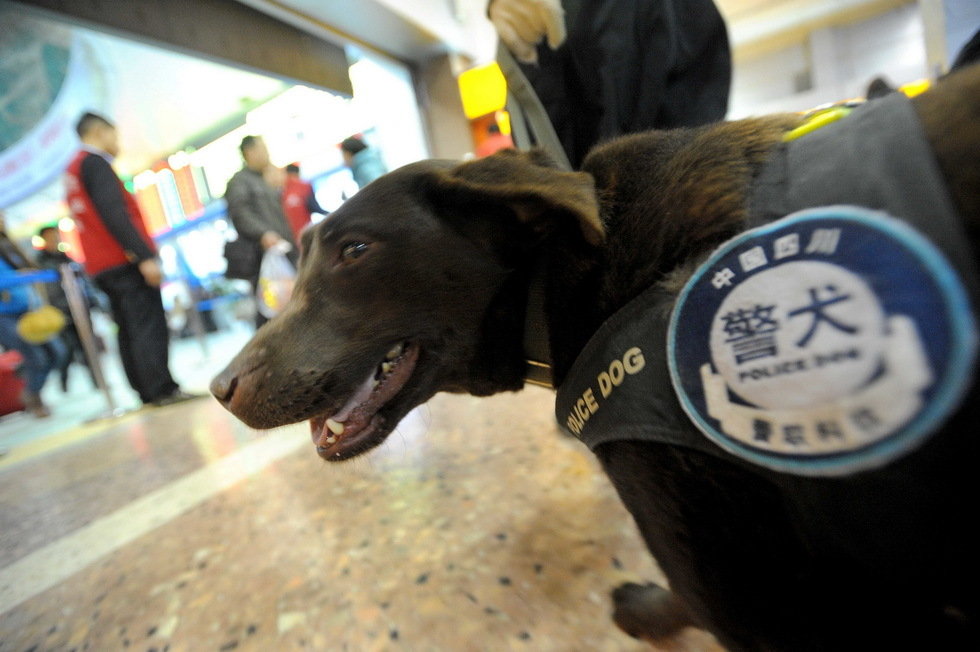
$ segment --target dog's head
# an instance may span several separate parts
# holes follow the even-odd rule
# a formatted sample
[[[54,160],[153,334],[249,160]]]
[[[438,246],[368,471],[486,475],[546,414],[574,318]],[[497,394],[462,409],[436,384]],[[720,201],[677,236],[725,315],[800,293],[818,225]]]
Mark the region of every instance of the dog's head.
[[[510,151],[469,163],[429,161],[408,165],[370,184],[324,221],[306,232],[293,296],[283,313],[266,324],[212,383],[212,392],[232,413],[252,427],[268,428],[309,419],[319,455],[330,460],[346,459],[379,445],[404,415],[439,391],[467,392],[479,395],[520,388],[523,379],[522,339],[526,272],[531,258],[549,238],[561,237],[594,247],[603,237],[591,176],[556,170],[542,154]]]

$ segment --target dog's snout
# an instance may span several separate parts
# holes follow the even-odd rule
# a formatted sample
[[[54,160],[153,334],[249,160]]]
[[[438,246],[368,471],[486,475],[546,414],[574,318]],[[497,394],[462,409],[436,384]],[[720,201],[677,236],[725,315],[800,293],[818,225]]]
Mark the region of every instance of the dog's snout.
[[[227,368],[214,378],[210,384],[209,388],[212,395],[222,403],[227,404],[233,397],[238,384],[238,377],[235,371],[231,368]]]

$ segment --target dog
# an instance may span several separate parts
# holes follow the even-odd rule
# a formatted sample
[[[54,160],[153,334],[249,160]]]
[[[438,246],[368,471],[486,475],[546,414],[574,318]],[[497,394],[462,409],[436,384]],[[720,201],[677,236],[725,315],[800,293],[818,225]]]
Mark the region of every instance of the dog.
[[[657,642],[688,626],[706,629],[730,650],[978,649],[980,614],[976,531],[977,387],[971,376],[976,347],[976,255],[980,221],[980,66],[951,75],[919,97],[888,100],[915,120],[899,128],[900,152],[917,136],[929,152],[908,162],[861,140],[891,115],[874,101],[810,135],[785,142],[801,125],[801,117],[782,115],[620,138],[595,148],[578,172],[561,171],[541,152],[506,151],[472,162],[426,161],[408,165],[373,182],[306,234],[294,294],[284,313],[266,324],[213,382],[210,390],[227,409],[251,427],[268,428],[309,419],[316,452],[327,461],[346,460],[378,446],[404,415],[440,391],[486,395],[524,387],[530,347],[558,391],[558,422],[587,439],[671,583],[669,588],[631,584],[614,591],[615,621],[630,635]],[[817,421],[814,432],[785,424],[783,449],[766,449],[758,425],[746,445],[717,424],[740,414],[811,414],[807,399],[828,391],[841,403],[869,395],[867,387],[898,387],[875,395],[887,411],[849,413],[875,444],[838,446],[845,434]],[[863,344],[771,364],[775,342],[804,351],[818,343],[853,342],[878,303],[893,301],[884,326]],[[936,323],[947,308],[951,315],[945,368],[931,357],[867,355],[886,339],[905,338],[919,352],[940,348]],[[630,328],[640,313],[653,339],[614,355],[594,342],[614,325]],[[698,393],[721,377],[707,339],[727,357],[732,349],[750,362],[728,363],[741,390]],[[917,179],[932,171],[944,187],[920,192],[890,178],[893,167]],[[935,196],[911,227],[890,201],[921,202]],[[767,300],[779,301],[791,276],[798,292],[776,320]],[[755,291],[755,313],[724,303]],[[828,445],[820,454],[785,454],[785,446]],[[857,365],[869,362],[870,385],[855,385]],[[797,184],[796,163],[823,167]],[[946,234],[936,202],[956,217]],[[794,333],[765,338],[776,321]],[[759,336],[751,348],[733,348],[747,335]],[[579,368],[594,349],[600,366]],[[850,185],[871,199],[848,199]],[[654,403],[652,416],[638,412],[643,401]],[[921,387],[942,382],[945,389],[930,394]],[[915,259],[915,273],[893,263]],[[864,291],[866,309],[851,310]],[[933,289],[909,295],[920,282]],[[648,294],[653,303],[633,309]]]

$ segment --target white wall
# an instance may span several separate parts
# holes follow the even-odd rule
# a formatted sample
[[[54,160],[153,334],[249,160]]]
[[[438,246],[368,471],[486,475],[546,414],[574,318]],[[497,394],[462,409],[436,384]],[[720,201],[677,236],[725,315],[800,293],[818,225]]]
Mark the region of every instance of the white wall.
[[[410,72],[404,65],[381,56],[349,48],[347,57],[359,59],[350,67],[350,76],[354,92],[352,103],[354,111],[377,128],[377,142],[371,144],[378,146],[387,168],[391,170],[430,156],[423,127],[423,121]]]
[[[446,44],[451,52],[460,54],[470,59],[477,65],[488,63],[494,59],[497,39],[495,31],[486,16],[486,11],[489,0],[375,0],[408,21],[417,24]]]
[[[945,0],[943,4],[946,30],[946,41],[948,60],[951,65],[959,51],[980,27],[980,0]]]
[[[913,4],[884,14],[870,21],[838,29],[837,42],[840,46],[836,51],[837,56],[836,67],[842,74],[843,93],[847,96],[863,94],[868,81],[877,75],[884,75],[893,83],[901,84],[926,76],[927,72],[924,32],[918,6]]]
[[[735,63],[729,118],[783,111],[804,110],[820,104],[863,95],[869,81],[876,76],[882,75],[893,84],[902,84],[927,76],[926,54],[922,21],[917,4],[910,4],[865,21],[846,26],[822,28],[811,33],[806,42],[754,59]],[[809,91],[794,93],[794,77],[808,71],[813,85]]]

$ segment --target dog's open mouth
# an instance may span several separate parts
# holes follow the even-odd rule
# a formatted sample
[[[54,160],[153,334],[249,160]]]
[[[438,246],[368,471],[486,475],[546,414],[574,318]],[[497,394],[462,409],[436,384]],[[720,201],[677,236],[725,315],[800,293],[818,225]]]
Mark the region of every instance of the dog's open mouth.
[[[319,455],[326,460],[335,461],[346,459],[366,450],[379,443],[387,435],[386,418],[380,411],[406,385],[414,370],[419,354],[418,344],[403,342],[392,347],[384,358],[338,411],[311,418],[311,434]]]

